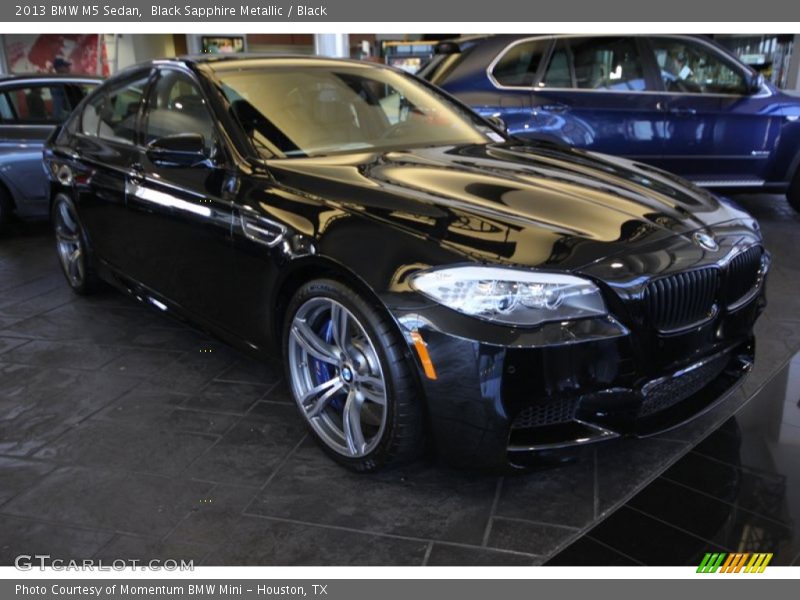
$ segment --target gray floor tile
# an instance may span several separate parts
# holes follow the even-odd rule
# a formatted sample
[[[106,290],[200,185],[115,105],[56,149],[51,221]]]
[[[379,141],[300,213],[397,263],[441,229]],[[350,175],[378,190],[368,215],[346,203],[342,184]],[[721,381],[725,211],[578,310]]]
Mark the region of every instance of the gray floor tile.
[[[0,565],[11,566],[19,555],[50,555],[51,559],[67,560],[71,559],[80,560],[90,557],[113,538],[113,532],[91,530],[48,523],[36,520],[0,514]]]
[[[284,458],[305,435],[305,429],[295,408],[288,406],[274,405],[269,415],[245,416],[213,446],[196,461],[188,471],[193,477],[214,482],[260,486],[269,478]]]
[[[276,363],[261,362],[248,358],[244,357],[232,365],[216,378],[221,381],[228,381],[266,385],[270,386],[277,382],[282,376],[282,371],[280,365]]]
[[[232,540],[214,550],[205,560],[205,565],[326,565],[330,566],[351,565],[421,565],[427,548],[427,542],[383,537],[356,532],[339,530],[308,525],[275,521],[253,517],[243,517],[234,526]]]
[[[21,516],[58,523],[153,537],[164,536],[207,494],[211,486],[205,483],[182,480],[174,478],[89,468],[63,467],[46,476],[33,488],[10,501],[0,509],[0,524],[6,520],[5,515]]]
[[[448,544],[440,542],[434,542],[426,564],[430,566],[530,566],[539,564],[540,557],[512,552],[506,552],[485,548]]]
[[[2,473],[2,484],[0,488],[0,506],[15,496],[25,491],[34,485],[45,475],[54,469],[54,465],[39,461],[2,456],[0,456],[0,473]]]
[[[494,518],[487,545],[494,548],[517,551],[538,555],[548,555],[555,547],[564,545],[568,540],[576,535],[577,529],[561,527],[548,524],[512,519]]]
[[[4,364],[0,366],[0,453],[20,455],[29,453],[63,432],[71,425],[76,423],[108,405],[127,391],[139,384],[139,380],[96,372]]]
[[[196,459],[216,441],[216,437],[152,427],[134,427],[126,424],[89,420],[71,429],[37,452],[35,457],[62,464],[115,469],[176,476],[184,473],[192,462]]]
[[[16,348],[25,344],[29,343],[29,340],[22,338],[4,337],[0,337],[0,355],[7,353],[12,350]],[[7,361],[7,357],[2,360]]]
[[[170,535],[170,539],[196,544],[207,545],[214,545],[222,543],[228,540],[235,541],[232,537],[236,531],[236,525],[245,509],[258,492],[257,488],[228,485],[218,485],[211,490],[192,507],[188,515],[176,528]]]
[[[93,558],[102,560],[106,564],[111,564],[115,561],[122,560],[136,560],[145,565],[152,561],[157,561],[158,565],[172,564],[164,561],[174,561],[178,564],[191,563],[196,567],[200,565],[204,556],[211,550],[205,546],[157,539],[137,537],[120,534],[113,537],[109,542],[96,552]]]
[[[406,468],[364,477],[347,471],[335,464],[312,443],[305,443],[247,509],[249,513],[373,532],[475,544],[481,543],[496,491],[496,478],[481,474],[436,468],[418,464]]]
[[[626,498],[631,496],[675,460],[677,454],[690,448],[688,443],[650,438],[644,439],[625,439],[611,445],[596,448],[597,471],[596,475],[597,489],[597,517],[601,517],[611,510],[620,506]]]
[[[496,512],[497,516],[529,520],[552,525],[572,527],[584,527],[593,521],[595,512],[595,483],[593,458],[590,454],[575,462],[550,469],[505,478]]]
[[[42,340],[33,340],[28,343],[4,353],[3,360],[7,362],[55,368],[66,368],[88,370],[94,370],[99,368],[113,360],[122,353],[122,350],[109,347],[90,344],[75,344]]]
[[[264,385],[245,383],[224,382],[216,380],[210,382],[201,390],[194,394],[184,402],[184,407],[206,410],[244,414],[257,402],[265,396],[270,388]]]
[[[122,350],[118,355],[103,366],[103,370],[130,376],[150,377],[167,369],[169,365],[180,357],[181,351],[160,350],[149,348],[134,348]]]

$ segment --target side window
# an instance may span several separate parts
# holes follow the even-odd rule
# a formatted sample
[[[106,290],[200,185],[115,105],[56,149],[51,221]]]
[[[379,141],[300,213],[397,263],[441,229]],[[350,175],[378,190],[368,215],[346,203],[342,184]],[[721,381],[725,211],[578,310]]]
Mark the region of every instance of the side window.
[[[6,93],[2,93],[0,96],[0,119],[4,122],[12,122],[15,120],[15,116],[11,106],[10,102]]]
[[[138,112],[144,97],[144,92],[149,78],[149,74],[129,83],[120,89],[113,90],[105,95],[105,100],[100,106],[97,135],[103,139],[132,144],[136,143],[136,125]]]
[[[81,100],[89,94],[97,86],[95,85],[78,83],[66,83],[64,87],[71,106],[73,108],[79,104]]]
[[[193,133],[203,135],[206,147],[210,154],[216,143],[216,137],[213,119],[202,93],[193,80],[187,74],[174,70],[163,70],[149,95],[145,130],[145,145],[159,138],[182,133]]]
[[[491,73],[498,84],[506,86],[527,87],[532,85],[538,71],[542,58],[550,43],[548,39],[541,39],[522,42],[514,45],[505,52],[494,66]]]
[[[539,85],[544,88],[570,88],[574,87],[573,83],[572,66],[572,61],[567,42],[563,40],[558,40],[543,78]]]
[[[99,94],[90,100],[85,106],[81,115],[81,131],[84,135],[91,136],[97,136],[102,108],[106,98],[104,94]]]
[[[11,112],[11,119],[19,123],[41,124],[58,123],[64,120],[70,112],[71,107],[63,87],[59,85],[51,86],[35,86],[23,87],[8,91],[5,95],[10,106],[3,110],[3,118],[6,119],[6,113]]]
[[[542,87],[567,87],[577,89],[621,91],[641,91],[647,89],[642,59],[634,39],[627,37],[599,37],[595,38],[573,38],[561,40],[555,50],[543,78]]]
[[[651,42],[662,80],[667,91],[689,93],[708,93],[745,94],[747,89],[744,73],[711,49],[690,40],[666,38],[654,38]]]

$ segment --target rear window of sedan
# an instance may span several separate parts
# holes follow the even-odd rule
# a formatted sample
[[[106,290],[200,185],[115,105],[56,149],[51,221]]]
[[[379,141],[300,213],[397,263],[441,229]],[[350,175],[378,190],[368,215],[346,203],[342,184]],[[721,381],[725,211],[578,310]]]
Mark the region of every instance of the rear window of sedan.
[[[88,92],[96,86],[90,84],[80,83],[64,83],[24,85],[0,91],[0,117],[3,123],[20,124],[57,124],[63,122],[73,109]]]

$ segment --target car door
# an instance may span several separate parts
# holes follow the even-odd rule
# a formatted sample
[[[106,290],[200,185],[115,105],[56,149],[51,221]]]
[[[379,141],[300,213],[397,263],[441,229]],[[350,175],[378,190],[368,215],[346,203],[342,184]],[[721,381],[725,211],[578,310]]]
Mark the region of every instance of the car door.
[[[571,146],[599,152],[643,159],[660,156],[662,148],[662,115],[658,105],[658,98],[648,93],[656,86],[643,60],[644,55],[640,41],[634,36],[601,36],[597,37],[565,36],[558,38],[545,68],[535,83],[532,93],[532,108],[534,116],[529,135],[534,137],[557,138]]]
[[[47,216],[49,188],[47,178],[42,168],[42,151],[44,143],[57,125],[63,121],[73,108],[73,99],[67,95],[66,84],[32,81],[5,87],[0,94],[0,178],[11,191],[16,200],[16,213],[22,216]]]
[[[97,255],[117,269],[124,271],[128,266],[125,248],[130,241],[130,234],[127,224],[125,188],[133,164],[138,161],[137,125],[144,95],[151,73],[150,68],[136,71],[121,81],[91,97],[84,106],[74,128],[71,156],[61,157],[71,168],[81,219],[91,238],[91,244]]]
[[[711,185],[739,185],[758,184],[764,180],[772,152],[777,144],[782,118],[766,111],[758,96],[765,96],[764,89],[750,89],[748,70],[711,44],[701,39],[682,36],[656,36],[648,40],[660,75],[659,85],[664,89],[659,101],[664,111],[665,143],[663,156],[655,163],[661,167],[696,181]]]
[[[222,322],[225,308],[220,296],[233,263],[233,253],[231,245],[232,205],[229,194],[233,180],[229,175],[226,154],[205,96],[191,73],[179,69],[162,68],[149,91],[142,122],[142,147],[127,182],[128,223],[134,238],[127,249],[130,271],[137,280],[198,317],[218,324]],[[156,149],[162,141],[188,134],[202,135],[202,155],[188,161],[174,161],[159,154]]]

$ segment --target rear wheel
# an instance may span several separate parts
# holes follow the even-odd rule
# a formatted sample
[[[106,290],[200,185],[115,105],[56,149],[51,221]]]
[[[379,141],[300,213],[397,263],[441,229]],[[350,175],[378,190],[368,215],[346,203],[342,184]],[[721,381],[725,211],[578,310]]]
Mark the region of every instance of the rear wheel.
[[[796,211],[800,212],[800,168],[795,175],[787,191],[787,199],[789,203]]]
[[[315,280],[301,287],[290,302],[283,339],[287,376],[294,398],[314,438],[333,459],[354,471],[374,471],[386,466],[405,462],[418,456],[423,446],[422,415],[416,381],[404,352],[404,342],[394,329],[388,319],[349,288],[333,280]]]
[[[52,210],[52,221],[55,233],[58,258],[65,276],[70,286],[76,293],[84,295],[95,291],[98,281],[89,261],[89,250],[85,234],[72,201],[69,197],[60,193],[54,200]]]

